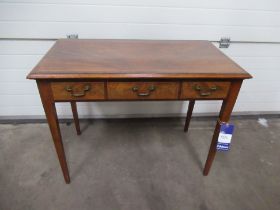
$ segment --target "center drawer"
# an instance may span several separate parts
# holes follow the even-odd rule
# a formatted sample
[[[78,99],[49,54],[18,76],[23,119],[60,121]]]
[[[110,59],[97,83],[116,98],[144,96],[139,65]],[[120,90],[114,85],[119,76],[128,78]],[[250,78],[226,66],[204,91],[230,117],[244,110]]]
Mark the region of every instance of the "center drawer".
[[[108,87],[108,99],[117,100],[155,100],[167,100],[178,99],[179,89],[179,83],[175,82],[108,82],[107,89]]]

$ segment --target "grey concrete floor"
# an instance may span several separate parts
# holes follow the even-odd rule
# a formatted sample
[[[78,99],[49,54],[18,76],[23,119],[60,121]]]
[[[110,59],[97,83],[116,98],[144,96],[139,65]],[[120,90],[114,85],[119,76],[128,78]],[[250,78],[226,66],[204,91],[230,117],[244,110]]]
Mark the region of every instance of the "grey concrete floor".
[[[183,119],[164,119],[136,119],[83,121],[81,125],[83,132],[81,136],[76,136],[74,126],[61,123],[61,127],[71,178],[71,184],[65,184],[60,169],[47,124],[0,124],[0,210],[18,209],[23,210],[43,209],[54,210],[90,209],[107,210],[176,210],[190,209],[209,210],[249,210],[280,209],[280,119],[268,119],[267,123],[256,119],[238,119],[232,120],[236,127],[230,152],[219,152],[208,177],[202,176],[202,170],[207,154],[215,123],[213,119],[203,120],[195,119],[191,122],[189,133],[183,133]]]

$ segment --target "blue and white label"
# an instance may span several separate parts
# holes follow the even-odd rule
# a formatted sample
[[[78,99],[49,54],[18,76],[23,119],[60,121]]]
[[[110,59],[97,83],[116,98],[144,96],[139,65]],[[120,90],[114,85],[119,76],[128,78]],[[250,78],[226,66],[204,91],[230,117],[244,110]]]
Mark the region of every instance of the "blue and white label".
[[[217,150],[220,151],[228,151],[230,146],[232,136],[234,129],[234,125],[230,124],[222,123],[220,129],[219,138],[218,136]]]

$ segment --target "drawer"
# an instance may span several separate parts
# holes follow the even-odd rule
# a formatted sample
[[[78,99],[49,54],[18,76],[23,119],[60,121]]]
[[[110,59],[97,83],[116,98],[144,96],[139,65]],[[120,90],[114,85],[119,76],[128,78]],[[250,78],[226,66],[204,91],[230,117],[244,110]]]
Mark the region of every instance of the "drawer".
[[[201,82],[197,81],[199,82],[183,82],[182,87],[181,95],[181,99],[221,99],[226,98],[230,86],[230,82]]]
[[[178,99],[179,93],[179,83],[175,82],[108,82],[108,99],[117,100],[126,100],[124,99],[131,100],[162,100],[166,99],[167,100]]]
[[[101,100],[105,99],[104,88],[104,82],[53,82],[51,83],[51,87],[53,94],[54,100]]]

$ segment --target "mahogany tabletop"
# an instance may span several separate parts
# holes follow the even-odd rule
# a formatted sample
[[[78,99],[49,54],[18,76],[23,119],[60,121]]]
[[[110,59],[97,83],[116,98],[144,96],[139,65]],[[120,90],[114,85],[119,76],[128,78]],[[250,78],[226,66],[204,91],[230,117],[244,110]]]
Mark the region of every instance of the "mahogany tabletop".
[[[53,46],[37,65],[30,73],[27,78],[32,79],[71,79],[75,78],[86,79],[106,79],[129,78],[151,78],[166,79],[179,78],[186,79],[190,78],[207,79],[244,79],[251,78],[251,75],[243,69],[218,49],[209,41],[192,41],[150,40],[104,40],[66,39],[62,39],[57,41]]]

